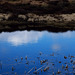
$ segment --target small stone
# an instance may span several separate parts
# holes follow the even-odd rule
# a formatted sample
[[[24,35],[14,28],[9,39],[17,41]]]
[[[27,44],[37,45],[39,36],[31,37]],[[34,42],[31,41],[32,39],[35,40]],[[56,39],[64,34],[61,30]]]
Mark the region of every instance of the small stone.
[[[23,60],[23,57],[21,57],[21,60]]]
[[[58,74],[62,73],[58,70],[57,74]]]
[[[61,63],[61,61],[58,62]]]
[[[71,58],[74,58],[74,56],[71,56]]]
[[[29,64],[29,61],[27,61],[26,64]]]
[[[40,52],[40,55],[42,55],[42,52]]]
[[[42,66],[42,59],[40,62]]]
[[[64,56],[65,59],[68,59],[66,58],[68,57]]]
[[[73,62],[72,58],[71,60],[71,64]]]
[[[14,71],[14,67],[12,65],[12,71]]]
[[[66,69],[68,69],[68,65],[66,65]]]
[[[27,56],[25,58],[27,61]]]
[[[17,63],[17,58],[15,60]]]

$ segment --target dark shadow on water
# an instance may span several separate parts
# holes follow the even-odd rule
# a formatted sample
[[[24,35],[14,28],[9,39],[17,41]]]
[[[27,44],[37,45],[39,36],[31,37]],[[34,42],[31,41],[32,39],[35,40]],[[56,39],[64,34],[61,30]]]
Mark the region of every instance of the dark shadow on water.
[[[17,27],[13,27],[13,30],[12,28],[8,29],[4,29],[0,30],[0,34],[2,32],[8,32],[21,31],[27,30],[28,31],[34,30],[35,31],[45,31],[52,32],[56,33],[61,32],[74,31],[74,29],[72,28],[62,28],[52,27],[48,26],[50,27],[46,26],[48,27],[27,27],[21,28]]]

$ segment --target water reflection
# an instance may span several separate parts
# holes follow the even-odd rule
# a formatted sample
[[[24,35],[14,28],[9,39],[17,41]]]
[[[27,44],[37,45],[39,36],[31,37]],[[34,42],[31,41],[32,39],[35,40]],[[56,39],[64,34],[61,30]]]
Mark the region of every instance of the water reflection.
[[[0,35],[0,41],[4,41],[10,43],[15,46],[21,45],[24,44],[33,43],[37,43],[39,39],[46,35],[48,37],[49,37],[54,40],[54,39],[58,39],[63,38],[61,39],[65,38],[69,39],[70,38],[75,38],[75,35],[72,35],[75,33],[70,31],[63,33],[50,33],[46,31],[41,32],[35,31],[29,31],[31,32],[25,31],[20,31],[22,32],[18,31],[17,32],[7,33],[2,32]],[[57,45],[59,44],[55,45],[53,45],[53,49],[55,49],[59,48],[59,49],[61,48]]]
[[[52,46],[52,50],[57,51],[61,50],[61,46],[58,44],[53,44]]]
[[[53,39],[56,38],[54,39],[59,38],[72,38],[73,37],[74,39],[75,35],[74,34],[73,36],[74,32],[68,31],[69,32],[57,33],[51,33],[50,37],[51,35]]]
[[[21,31],[23,32],[17,31],[19,32],[6,33],[2,32],[4,33],[0,34],[0,41],[4,40],[5,41],[10,43],[15,46],[21,45],[24,44],[33,43],[37,43],[38,39],[40,39],[42,36],[44,34],[39,32],[35,31],[37,32],[31,31],[32,32],[25,31]]]
[[[67,66],[68,65],[70,69],[68,69],[72,72],[73,71],[72,66],[73,64],[69,61],[71,60],[73,62],[72,60],[75,60],[74,55],[75,57],[75,32],[67,31],[69,32],[61,33],[54,33],[46,31],[39,32],[37,31],[23,31],[19,32],[21,31],[17,31],[15,32],[10,33],[4,32],[6,33],[2,32],[0,35],[0,61],[1,59],[0,64],[0,74],[4,74],[4,73],[8,72],[12,75],[11,72],[13,68],[15,68],[14,72],[16,72],[20,75],[24,75],[24,72],[27,71],[26,74],[27,72],[33,75],[33,72],[35,72],[35,69],[34,70],[30,72],[33,68],[37,67],[36,69],[38,69],[44,66],[45,64],[46,66],[40,71],[39,69],[39,75],[50,75],[50,74],[52,75],[54,71],[54,74],[56,75],[57,72],[62,71],[63,74],[61,75],[65,75],[65,67],[63,71],[62,69],[62,65],[66,66],[65,62],[66,64],[67,62]],[[45,67],[50,67],[47,72],[44,72],[43,70],[48,68]],[[64,55],[67,58],[65,59],[64,60]],[[71,68],[72,70],[72,71],[70,70]]]

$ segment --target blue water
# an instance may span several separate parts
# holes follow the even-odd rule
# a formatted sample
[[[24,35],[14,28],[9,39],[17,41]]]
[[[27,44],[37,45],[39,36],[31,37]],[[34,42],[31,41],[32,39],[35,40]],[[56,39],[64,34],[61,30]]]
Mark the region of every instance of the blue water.
[[[39,70],[37,71],[37,75],[53,75],[53,71],[55,75],[58,73],[58,69],[60,71],[60,75],[75,75],[75,70],[73,69],[73,65],[75,68],[75,65],[69,61],[73,60],[74,63],[75,59],[75,58],[70,56],[75,56],[75,31],[70,31],[62,33],[61,32],[59,33],[54,33],[46,31],[41,31],[43,32],[37,31],[18,31],[14,32],[10,32],[12,33],[6,32],[4,32],[0,33],[0,74],[2,75],[36,75],[33,73],[35,70],[35,66],[37,70],[38,68]],[[47,60],[46,62],[41,64],[40,61],[44,61],[42,60]],[[48,70],[44,72],[45,67],[49,67],[49,69],[46,69]],[[68,65],[68,69],[66,71],[65,69],[66,65]],[[65,55],[67,58],[66,60],[64,57]],[[65,67],[63,68],[62,69],[62,64]],[[24,58],[27,57],[27,59]],[[61,61],[61,63],[58,62]],[[41,71],[42,69],[42,73]],[[24,59],[21,59],[22,58]],[[29,71],[29,74],[28,73]]]

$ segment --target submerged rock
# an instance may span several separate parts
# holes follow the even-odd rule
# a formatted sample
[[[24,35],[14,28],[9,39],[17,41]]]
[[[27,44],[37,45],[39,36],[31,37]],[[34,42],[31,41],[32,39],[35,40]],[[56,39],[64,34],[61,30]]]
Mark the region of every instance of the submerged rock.
[[[66,65],[65,70],[68,70],[68,65]]]
[[[66,58],[68,57],[64,56],[65,59],[68,59]]]
[[[25,58],[27,61],[27,56]]]
[[[58,70],[57,74],[60,74],[62,72]]]
[[[23,60],[23,57],[21,57],[21,60]]]
[[[15,69],[12,65],[12,71],[16,70]]]

